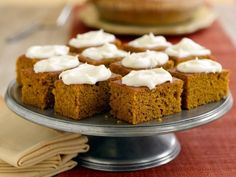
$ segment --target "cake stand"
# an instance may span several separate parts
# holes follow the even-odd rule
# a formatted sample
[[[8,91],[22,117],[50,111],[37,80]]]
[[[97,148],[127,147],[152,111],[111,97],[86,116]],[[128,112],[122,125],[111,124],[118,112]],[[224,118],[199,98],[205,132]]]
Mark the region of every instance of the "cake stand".
[[[88,136],[89,139],[90,151],[84,154],[80,154],[78,158],[79,165],[93,169],[108,171],[131,171],[145,169],[168,163],[175,158],[179,154],[181,147],[179,142],[174,133],[174,132],[193,128],[210,122],[222,117],[225,113],[229,111],[233,104],[233,99],[231,93],[224,99],[220,101],[201,106],[191,110],[183,110],[182,112],[156,120],[141,124],[135,125],[131,125],[124,122],[118,121],[110,116],[109,113],[100,114],[90,118],[77,121],[66,118],[55,114],[52,109],[42,110],[26,105],[21,102],[21,93],[19,88],[15,81],[12,81],[9,86],[5,96],[5,100],[9,108],[21,117],[33,122],[39,124],[52,128],[68,132],[80,133]]]

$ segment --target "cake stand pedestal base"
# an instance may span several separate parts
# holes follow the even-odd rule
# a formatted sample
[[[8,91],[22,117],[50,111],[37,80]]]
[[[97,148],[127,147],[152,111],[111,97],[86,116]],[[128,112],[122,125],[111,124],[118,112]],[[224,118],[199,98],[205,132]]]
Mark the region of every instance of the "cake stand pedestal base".
[[[145,123],[136,125],[132,125],[125,122],[121,122],[118,124],[116,119],[107,113],[96,115],[87,119],[77,120],[72,120],[62,116],[55,114],[53,109],[42,110],[29,105],[25,105],[22,101],[21,96],[21,86],[20,88],[14,79],[9,85],[5,97],[6,102],[9,108],[23,118],[41,125],[67,132],[80,133],[88,136],[89,138],[90,151],[84,154],[79,154],[78,161],[82,166],[93,169],[107,171],[132,171],[144,169],[162,165],[167,163],[174,159],[180,153],[180,145],[173,132],[185,130],[209,123],[220,118],[231,109],[233,102],[233,98],[230,90],[228,96],[219,101],[200,106],[194,109],[188,110],[183,110],[179,113],[167,116],[160,121],[155,121],[155,120]]]
[[[162,135],[158,135],[138,137],[105,137],[89,136],[89,140],[90,148],[89,152],[79,155],[77,160],[81,166],[93,169],[105,171],[132,171],[144,169],[162,165],[167,163],[174,159],[179,153],[181,148],[179,142],[174,134],[166,134]]]

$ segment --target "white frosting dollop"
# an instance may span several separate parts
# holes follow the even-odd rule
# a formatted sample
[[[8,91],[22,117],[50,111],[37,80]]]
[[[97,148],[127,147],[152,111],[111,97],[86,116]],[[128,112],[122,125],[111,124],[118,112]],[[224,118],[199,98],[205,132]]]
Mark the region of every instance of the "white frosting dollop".
[[[120,50],[113,44],[112,44],[107,43],[102,46],[98,47],[93,47],[85,49],[81,54],[83,55],[81,56],[87,57],[94,60],[98,60],[110,58],[125,57],[127,54],[127,52]]]
[[[171,43],[169,42],[167,42],[166,38],[165,38],[162,36],[154,36],[153,33],[151,33],[149,34],[143,35],[143,36],[134,40],[129,42],[128,45],[139,48],[148,48],[150,49],[158,47],[163,47],[165,48],[171,46]]]
[[[34,71],[35,73],[48,72],[62,71],[68,69],[76,67],[79,65],[79,61],[77,56],[65,55],[61,56],[55,56],[48,59],[42,60],[38,62],[34,65]]]
[[[170,56],[182,58],[184,57],[195,56],[199,56],[210,55],[211,53],[211,51],[196,43],[192,40],[188,38],[183,38],[180,42],[175,45],[173,45],[169,47],[166,49],[166,53]]]
[[[159,85],[168,81],[172,82],[172,78],[171,74],[162,68],[158,68],[156,69],[146,70],[132,71],[128,74],[122,78],[122,84],[124,84],[128,86],[132,86],[136,87],[145,86],[149,88],[150,90],[155,88],[157,84],[158,85]]]
[[[222,67],[220,63],[207,59],[199,59],[201,60],[195,59],[197,60],[192,60],[180,63],[181,64],[178,64],[176,68],[178,72],[179,71],[185,73],[211,73],[220,72],[222,71]]]
[[[106,43],[110,43],[115,41],[115,36],[113,34],[107,33],[102,30],[97,30],[99,31],[91,31],[86,33],[80,34],[78,34],[76,38],[72,38],[69,42],[69,45],[78,48],[86,47],[97,46],[102,45]]]
[[[162,52],[149,51],[145,51],[147,52],[134,53],[127,55],[121,62],[122,65],[129,68],[139,69],[146,68],[152,68],[154,67],[163,65],[168,62],[169,57],[168,56],[168,55]]]
[[[31,46],[31,47],[27,49],[26,54],[25,54],[27,58],[31,58],[44,59],[49,58],[55,56],[67,55],[69,51],[69,47],[68,47],[64,45],[46,45],[42,46]]]
[[[110,70],[103,65],[96,66],[88,64],[82,64],[76,68],[62,72],[59,77],[62,79],[63,83],[67,85],[76,84],[89,84],[93,85],[97,83],[98,81],[102,81],[106,80],[110,78],[112,74]]]

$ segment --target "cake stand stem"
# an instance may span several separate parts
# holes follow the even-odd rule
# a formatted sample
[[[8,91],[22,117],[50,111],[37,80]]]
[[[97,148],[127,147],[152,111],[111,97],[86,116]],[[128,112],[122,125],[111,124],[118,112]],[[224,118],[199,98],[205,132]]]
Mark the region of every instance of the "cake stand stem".
[[[158,135],[138,137],[105,137],[89,136],[90,151],[84,154],[79,155],[78,160],[79,164],[85,167],[97,170],[108,171],[131,171],[145,169],[153,167],[162,165],[167,163],[174,159],[179,153],[181,148],[179,142],[174,134],[165,134],[163,135]]]

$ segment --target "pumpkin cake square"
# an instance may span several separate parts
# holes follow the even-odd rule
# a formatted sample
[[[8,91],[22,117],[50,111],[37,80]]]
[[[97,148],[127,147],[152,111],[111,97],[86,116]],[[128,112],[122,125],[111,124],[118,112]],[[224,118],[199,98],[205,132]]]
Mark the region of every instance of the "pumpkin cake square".
[[[85,33],[79,34],[78,33],[76,37],[69,40],[68,44],[71,53],[79,54],[84,50],[90,47],[96,47],[101,46],[107,43],[111,43],[115,45],[119,48],[121,47],[121,41],[115,37],[115,35],[105,32],[101,29],[102,30],[92,31],[87,32]]]
[[[117,74],[124,76],[133,70],[143,70],[148,69],[159,68],[161,67],[165,69],[169,69],[173,67],[174,67],[174,63],[171,59],[170,61],[168,55],[162,52],[150,51],[148,49],[148,51],[137,53],[135,53],[129,54],[120,61],[118,62],[111,63],[110,67],[111,71]]]
[[[216,58],[210,53],[212,52],[208,49],[200,45],[189,38],[183,38],[181,41],[176,44],[169,47],[165,50],[165,53],[169,55],[170,59],[174,61],[175,66],[182,62],[184,62],[190,60],[197,59],[195,58],[202,59],[210,59],[214,60]]]
[[[193,60],[181,63],[174,69],[169,70],[172,76],[176,77],[184,81],[184,90],[182,96],[182,107],[186,109],[191,109],[196,107],[202,105],[212,102],[219,101],[227,96],[229,87],[228,85],[229,81],[229,71],[221,68],[221,65],[217,62],[205,59],[200,60]]]
[[[54,87],[54,82],[59,79],[59,74],[64,70],[78,66],[79,62],[77,57],[73,56],[65,55],[67,56],[58,56],[43,60],[36,63],[33,68],[23,69],[21,72],[22,86],[21,93],[22,91],[22,96],[21,98],[23,103],[37,107],[41,109],[44,109],[49,107],[53,107],[54,103],[54,97],[52,93],[52,91]]]
[[[52,93],[52,90],[54,86],[54,81],[56,81],[57,80],[60,73],[61,72],[52,72],[36,73],[30,68],[22,70],[22,96],[21,98],[23,103],[37,107],[41,109],[46,109],[44,108],[53,107],[50,105],[53,105],[54,101]]]
[[[111,81],[111,98],[110,100],[111,112],[113,116],[120,120],[122,120],[132,124],[136,124],[160,118],[166,115],[177,113],[181,111],[181,98],[183,82],[182,80],[172,77],[168,72],[161,68],[157,68],[159,69],[132,71],[127,75],[120,80]]]
[[[21,70],[29,68],[33,68],[34,64],[41,60],[49,58],[55,56],[67,55],[69,51],[69,49],[67,46],[61,45],[45,45],[43,46],[31,46],[31,47],[27,49],[26,53],[18,57],[17,61],[16,62],[16,79],[17,83],[21,86],[22,85],[21,78]]]
[[[94,65],[100,65],[104,64],[105,66],[109,67],[111,63],[118,61],[121,61],[127,54],[128,53],[124,51],[119,49],[113,44],[111,44],[107,43],[99,47],[93,47],[85,49],[79,56],[79,60],[84,63],[86,63]]]
[[[148,50],[155,51],[165,51],[166,48],[172,45],[171,44],[171,43],[167,41],[165,37],[163,36],[154,36],[153,32],[148,34],[146,34],[125,44],[123,45],[123,49],[129,52],[144,52]]]
[[[96,66],[87,64],[83,64],[78,67],[74,69],[62,72],[60,76],[61,80],[55,81],[55,88],[53,91],[55,98],[55,102],[54,111],[60,115],[68,117],[77,120],[89,117],[95,115],[93,114],[101,113],[110,109],[109,105],[110,93],[110,87],[109,82],[118,79],[122,76],[117,75],[113,75],[104,65]]]

